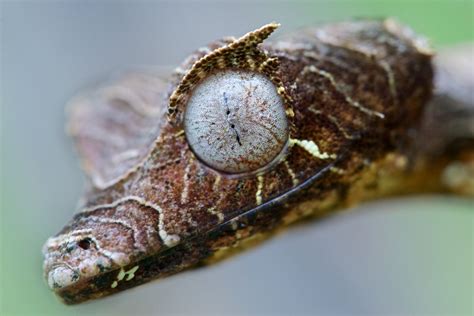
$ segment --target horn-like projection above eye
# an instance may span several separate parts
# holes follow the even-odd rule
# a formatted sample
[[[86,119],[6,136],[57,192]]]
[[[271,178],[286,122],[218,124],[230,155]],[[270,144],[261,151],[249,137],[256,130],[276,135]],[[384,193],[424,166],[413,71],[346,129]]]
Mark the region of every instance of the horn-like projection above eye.
[[[187,103],[184,118],[184,127],[187,139],[192,149],[199,159],[212,168],[226,173],[233,174],[252,172],[266,167],[279,156],[287,143],[289,126],[284,103],[273,82],[263,74],[246,70],[225,70],[210,75],[195,87]]]

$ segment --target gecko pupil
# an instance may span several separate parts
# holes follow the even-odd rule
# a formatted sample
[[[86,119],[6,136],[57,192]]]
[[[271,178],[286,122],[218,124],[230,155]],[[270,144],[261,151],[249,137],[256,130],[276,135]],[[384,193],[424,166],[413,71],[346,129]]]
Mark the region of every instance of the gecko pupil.
[[[288,124],[283,101],[271,80],[265,76],[255,72],[240,70],[228,70],[215,73],[203,80],[194,90],[187,103],[184,119],[184,127],[187,139],[191,148],[199,159],[213,169],[231,174],[247,173],[259,170],[271,164],[282,151],[288,139]]]

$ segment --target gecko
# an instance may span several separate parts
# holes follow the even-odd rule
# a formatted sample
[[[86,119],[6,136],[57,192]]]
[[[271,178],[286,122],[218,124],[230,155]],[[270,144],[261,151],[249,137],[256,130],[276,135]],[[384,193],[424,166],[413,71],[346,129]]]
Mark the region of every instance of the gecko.
[[[268,38],[280,25],[271,22],[238,38],[226,37],[197,50],[166,78],[151,72],[128,73],[92,91],[75,97],[68,105],[69,120],[67,128],[75,143],[88,179],[85,192],[73,217],[58,233],[48,239],[43,247],[45,279],[49,287],[67,304],[74,304],[112,294],[193,268],[210,265],[257,245],[303,220],[321,218],[364,201],[396,195],[429,192],[455,193],[470,196],[474,195],[474,111],[472,96],[473,74],[454,64],[455,58],[436,58],[426,39],[393,19],[347,21],[312,27],[272,38]]]

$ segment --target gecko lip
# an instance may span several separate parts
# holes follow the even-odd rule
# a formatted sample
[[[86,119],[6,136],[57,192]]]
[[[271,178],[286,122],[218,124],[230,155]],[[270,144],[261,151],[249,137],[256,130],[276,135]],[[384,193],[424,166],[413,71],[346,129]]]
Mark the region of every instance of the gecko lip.
[[[80,274],[76,271],[65,264],[55,264],[57,265],[50,267],[52,268],[45,270],[49,272],[47,272],[47,282],[50,288],[53,289],[63,288],[71,285],[77,282],[80,278]]]

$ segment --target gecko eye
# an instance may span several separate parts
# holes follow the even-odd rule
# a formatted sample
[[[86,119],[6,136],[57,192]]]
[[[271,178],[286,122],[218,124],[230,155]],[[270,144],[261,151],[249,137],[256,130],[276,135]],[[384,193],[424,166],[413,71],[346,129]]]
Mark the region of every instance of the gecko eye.
[[[255,72],[238,70],[216,72],[202,81],[194,90],[187,104],[184,119],[184,127],[187,139],[196,156],[210,167],[226,173],[233,174],[252,172],[267,166],[279,156],[288,140],[288,124],[283,101],[271,80],[265,76]]]

